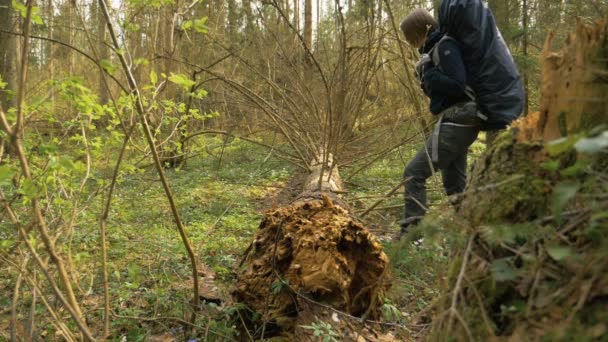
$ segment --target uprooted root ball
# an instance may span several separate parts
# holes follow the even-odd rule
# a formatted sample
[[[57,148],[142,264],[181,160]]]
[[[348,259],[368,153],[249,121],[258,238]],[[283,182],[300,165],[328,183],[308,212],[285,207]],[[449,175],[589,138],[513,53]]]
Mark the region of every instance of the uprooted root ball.
[[[343,206],[337,205],[325,195],[295,201],[291,206],[268,211],[243,261],[243,267],[239,274],[233,296],[235,300],[246,305],[251,310],[245,319],[249,329],[255,331],[255,326],[264,325],[265,336],[293,332],[303,311],[312,304],[320,303],[354,316],[377,317],[382,304],[384,292],[388,286],[388,258],[374,236],[365,229]]]

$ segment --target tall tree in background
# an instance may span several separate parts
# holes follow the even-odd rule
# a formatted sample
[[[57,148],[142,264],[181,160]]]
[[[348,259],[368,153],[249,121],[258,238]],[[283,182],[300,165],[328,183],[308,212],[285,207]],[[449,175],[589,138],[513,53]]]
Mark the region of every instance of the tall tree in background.
[[[528,10],[528,0],[522,0],[522,18],[523,28],[522,51],[524,63],[523,74],[523,79],[525,92],[524,109],[524,115],[527,115],[529,111],[529,89],[530,91],[529,83],[528,42],[528,35],[529,37],[528,28],[529,17]]]
[[[11,0],[0,0],[0,77],[2,77],[2,81],[6,83],[5,89],[0,89],[0,100],[2,109],[6,111],[11,107],[15,107],[15,97],[8,92],[15,89],[17,71],[16,58],[16,37],[5,32],[12,32],[15,18],[14,19]]]
[[[304,0],[304,37],[306,48],[312,51],[313,24],[312,7],[312,0]]]
[[[94,22],[97,24],[96,31],[96,39],[98,40],[97,49],[97,56],[99,60],[107,60],[109,56],[108,47],[105,40],[106,36],[106,29],[105,20],[103,14],[99,5],[97,1],[92,1],[96,10],[92,12],[96,15]],[[106,86],[105,75],[104,70],[100,68],[99,75],[99,96],[101,103],[106,103],[109,98],[108,90]]]

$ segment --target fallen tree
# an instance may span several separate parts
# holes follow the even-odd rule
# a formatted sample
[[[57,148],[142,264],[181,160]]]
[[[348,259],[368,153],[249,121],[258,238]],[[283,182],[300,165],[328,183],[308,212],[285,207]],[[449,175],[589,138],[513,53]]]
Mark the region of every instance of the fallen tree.
[[[318,322],[343,323],[335,330],[342,330],[348,324],[354,336],[343,330],[339,336],[349,339],[364,334],[366,340],[375,340],[376,335],[361,325],[352,322],[353,317],[359,324],[361,320],[378,318],[385,291],[388,287],[388,258],[377,240],[352,213],[347,204],[335,194],[343,190],[337,170],[330,159],[312,161],[312,171],[304,184],[302,192],[290,205],[267,212],[252,243],[245,254],[232,297],[238,302],[246,305],[248,310],[241,310],[244,325],[257,339],[279,335],[292,336],[297,331],[298,340],[306,340],[314,333],[306,328]]]
[[[466,220],[465,243],[457,252],[443,288],[443,295],[434,308],[432,340],[445,340],[449,337],[458,340],[603,340],[608,338],[608,214],[608,150],[608,22],[604,20],[589,26],[579,23],[577,31],[570,36],[564,48],[559,53],[552,50],[553,37],[548,37],[543,54],[543,78],[541,110],[516,122],[511,129],[500,136],[493,147],[476,162],[471,175],[472,181],[463,197],[458,213]]]

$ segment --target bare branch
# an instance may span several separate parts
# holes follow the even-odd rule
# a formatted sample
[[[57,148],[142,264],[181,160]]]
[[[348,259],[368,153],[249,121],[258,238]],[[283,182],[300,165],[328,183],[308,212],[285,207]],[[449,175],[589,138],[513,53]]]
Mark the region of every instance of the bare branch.
[[[117,53],[124,72],[128,80],[129,87],[133,95],[134,102],[142,124],[146,138],[154,160],[156,168],[160,178],[172,211],[173,217],[190,260],[193,280],[193,305],[192,309],[191,322],[194,323],[196,319],[196,311],[199,305],[199,284],[197,262],[195,254],[186,232],[183,224],[169,184],[166,178],[161,161],[157,152],[154,140],[146,117],[147,113],[143,105],[140,92],[134,77],[123,54]],[[120,45],[110,18],[105,0],[99,0],[113,44],[116,50],[120,50]]]

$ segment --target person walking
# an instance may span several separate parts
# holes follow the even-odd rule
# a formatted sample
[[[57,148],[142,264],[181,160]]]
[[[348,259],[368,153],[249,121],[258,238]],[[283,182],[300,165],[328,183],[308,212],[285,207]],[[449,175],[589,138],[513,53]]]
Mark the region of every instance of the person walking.
[[[426,181],[436,170],[441,172],[445,191],[450,196],[463,192],[467,182],[467,157],[469,147],[476,139],[480,131],[495,131],[504,129],[522,113],[524,94],[523,85],[513,59],[497,27],[491,10],[480,0],[442,0],[439,10],[439,22],[425,9],[415,9],[401,22],[401,29],[407,42],[418,49],[422,57],[415,67],[423,90],[430,100],[430,112],[438,118],[433,134],[406,167],[403,175],[406,180],[404,217],[401,226],[401,236],[414,225],[418,224],[427,211],[426,190]]]
[[[405,168],[403,176],[406,180],[404,218],[401,224],[401,235],[405,234],[411,226],[418,224],[427,211],[426,180],[437,170],[441,171],[444,189],[449,196],[460,193],[464,190],[466,184],[467,156],[469,147],[477,138],[483,118],[478,112],[472,95],[467,88],[466,70],[458,42],[448,38],[438,30],[439,24],[430,13],[423,9],[417,9],[410,13],[401,24],[401,29],[408,43],[419,49],[423,59],[415,66],[423,90],[430,100],[430,111],[438,120],[432,135]]]

